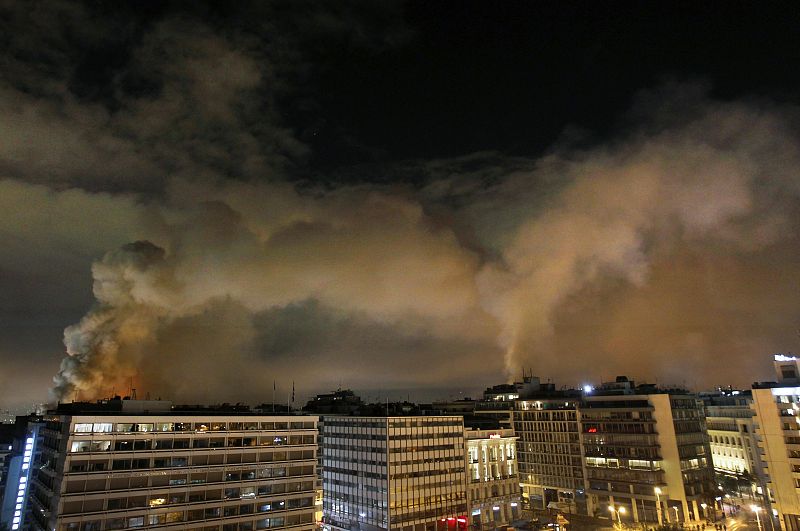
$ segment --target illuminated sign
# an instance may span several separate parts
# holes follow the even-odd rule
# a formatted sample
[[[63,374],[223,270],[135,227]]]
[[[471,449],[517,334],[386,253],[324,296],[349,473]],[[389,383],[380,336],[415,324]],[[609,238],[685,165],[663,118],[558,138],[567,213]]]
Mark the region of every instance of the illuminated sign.
[[[774,361],[781,362],[793,361],[797,361],[798,359],[797,357],[793,356],[788,356],[781,354],[775,354],[774,357]]]
[[[30,467],[33,455],[35,440],[35,435],[26,437],[23,453],[23,462],[21,468],[22,472],[18,482],[18,489],[14,510],[11,528],[11,531],[18,531],[22,525],[22,516],[25,499],[29,481]]]

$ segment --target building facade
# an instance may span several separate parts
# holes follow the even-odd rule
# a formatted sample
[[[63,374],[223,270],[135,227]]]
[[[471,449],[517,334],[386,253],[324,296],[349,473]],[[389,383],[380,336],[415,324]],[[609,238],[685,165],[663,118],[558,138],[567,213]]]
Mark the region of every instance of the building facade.
[[[584,476],[577,410],[581,399],[578,391],[559,392],[549,388],[527,399],[517,401],[513,413],[514,432],[517,437],[518,467],[524,507],[534,509],[556,508],[564,512],[586,514],[587,510],[584,492]]]
[[[483,430],[479,429],[467,429],[465,433],[467,451],[468,481],[468,505],[471,525],[476,529],[491,529],[508,525],[521,517],[521,500],[516,453],[516,438],[510,429]]]
[[[701,394],[705,409],[706,421],[715,471],[719,477],[729,478],[731,483],[737,486],[748,483],[753,486],[747,488],[757,494],[760,486],[762,493],[765,485],[763,468],[761,464],[760,453],[755,432],[754,411],[751,391],[721,390],[716,392]]]
[[[30,422],[25,428],[23,436],[15,442],[14,446],[18,446],[17,451],[8,455],[9,460],[3,498],[0,507],[0,525],[4,525],[13,531],[25,528],[24,523],[30,519],[30,506],[26,503],[30,492],[36,464],[39,460],[41,444],[41,438],[39,434],[40,422]]]
[[[752,392],[754,419],[758,441],[760,447],[767,487],[771,500],[771,507],[765,507],[767,513],[774,509],[782,530],[800,531],[800,378],[800,362],[796,356],[777,354],[774,358],[774,365],[778,381],[754,386]]]
[[[596,516],[613,514],[621,510],[620,519],[624,521],[660,523],[683,523],[703,519],[702,504],[713,505],[716,489],[711,452],[703,414],[702,404],[695,396],[679,390],[659,390],[651,386],[634,386],[631,381],[629,386],[612,385],[585,396],[578,411],[584,455],[586,491],[589,497],[589,511]]]
[[[37,460],[27,501],[31,518],[24,524],[31,529],[66,531],[96,531],[143,528],[202,529],[208,531],[250,531],[254,529],[288,528],[302,530],[314,530],[314,489],[316,454],[316,416],[267,416],[208,410],[193,412],[126,413],[122,411],[58,414],[47,416],[41,426],[41,458]]]
[[[411,416],[407,417],[348,417],[326,418],[324,423],[323,462],[323,522],[327,529],[395,530],[416,531],[452,528],[466,529],[467,523],[466,474],[466,457],[463,418],[459,416]]]

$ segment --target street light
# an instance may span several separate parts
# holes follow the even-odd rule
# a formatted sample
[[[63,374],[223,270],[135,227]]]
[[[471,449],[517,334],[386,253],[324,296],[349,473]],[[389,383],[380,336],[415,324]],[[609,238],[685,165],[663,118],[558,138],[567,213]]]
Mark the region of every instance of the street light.
[[[657,500],[657,514],[658,524],[662,526],[662,509],[660,503],[660,495],[662,494],[662,490],[658,487],[655,487],[654,490]]]
[[[616,513],[617,518],[620,529],[622,528],[621,515],[621,514],[625,514],[626,510],[625,507],[619,507],[617,510],[613,505],[609,505],[608,509],[612,514]]]
[[[679,511],[677,506],[673,506],[672,508],[675,512],[676,517],[675,515],[676,523],[680,522],[679,521]]]
[[[757,524],[759,531],[763,530],[762,529],[760,518],[759,514],[762,509],[758,506],[754,504],[750,506],[751,510],[756,514],[757,522]]]
[[[704,502],[700,504],[702,509],[703,509],[704,517],[707,521],[708,520],[708,516],[707,511],[708,505]]]

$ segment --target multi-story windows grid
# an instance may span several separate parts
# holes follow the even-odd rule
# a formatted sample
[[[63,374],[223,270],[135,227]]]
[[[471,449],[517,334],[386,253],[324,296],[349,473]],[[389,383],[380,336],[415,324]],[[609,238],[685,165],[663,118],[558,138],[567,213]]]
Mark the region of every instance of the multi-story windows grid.
[[[349,528],[353,525],[370,526],[381,529],[397,529],[418,524],[433,525],[442,517],[453,517],[466,514],[465,485],[466,479],[462,417],[349,417],[324,419],[323,476],[324,486],[323,511],[326,524],[338,528]]]
[[[49,422],[41,466],[36,477],[32,503],[41,510],[35,528],[83,531],[169,526],[179,529],[199,527],[226,531],[288,527],[312,530],[314,526],[314,484],[316,457],[316,417],[261,417],[256,415],[218,416],[201,420],[197,416],[173,415],[130,415],[63,416]]]

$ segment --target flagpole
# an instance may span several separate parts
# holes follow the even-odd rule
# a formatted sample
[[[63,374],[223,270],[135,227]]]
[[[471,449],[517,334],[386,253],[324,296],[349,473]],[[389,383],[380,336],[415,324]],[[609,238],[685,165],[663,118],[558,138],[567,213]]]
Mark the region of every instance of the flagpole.
[[[272,412],[274,415],[275,411],[275,398],[276,386],[276,382],[277,381],[273,380],[273,385],[272,404]]]

